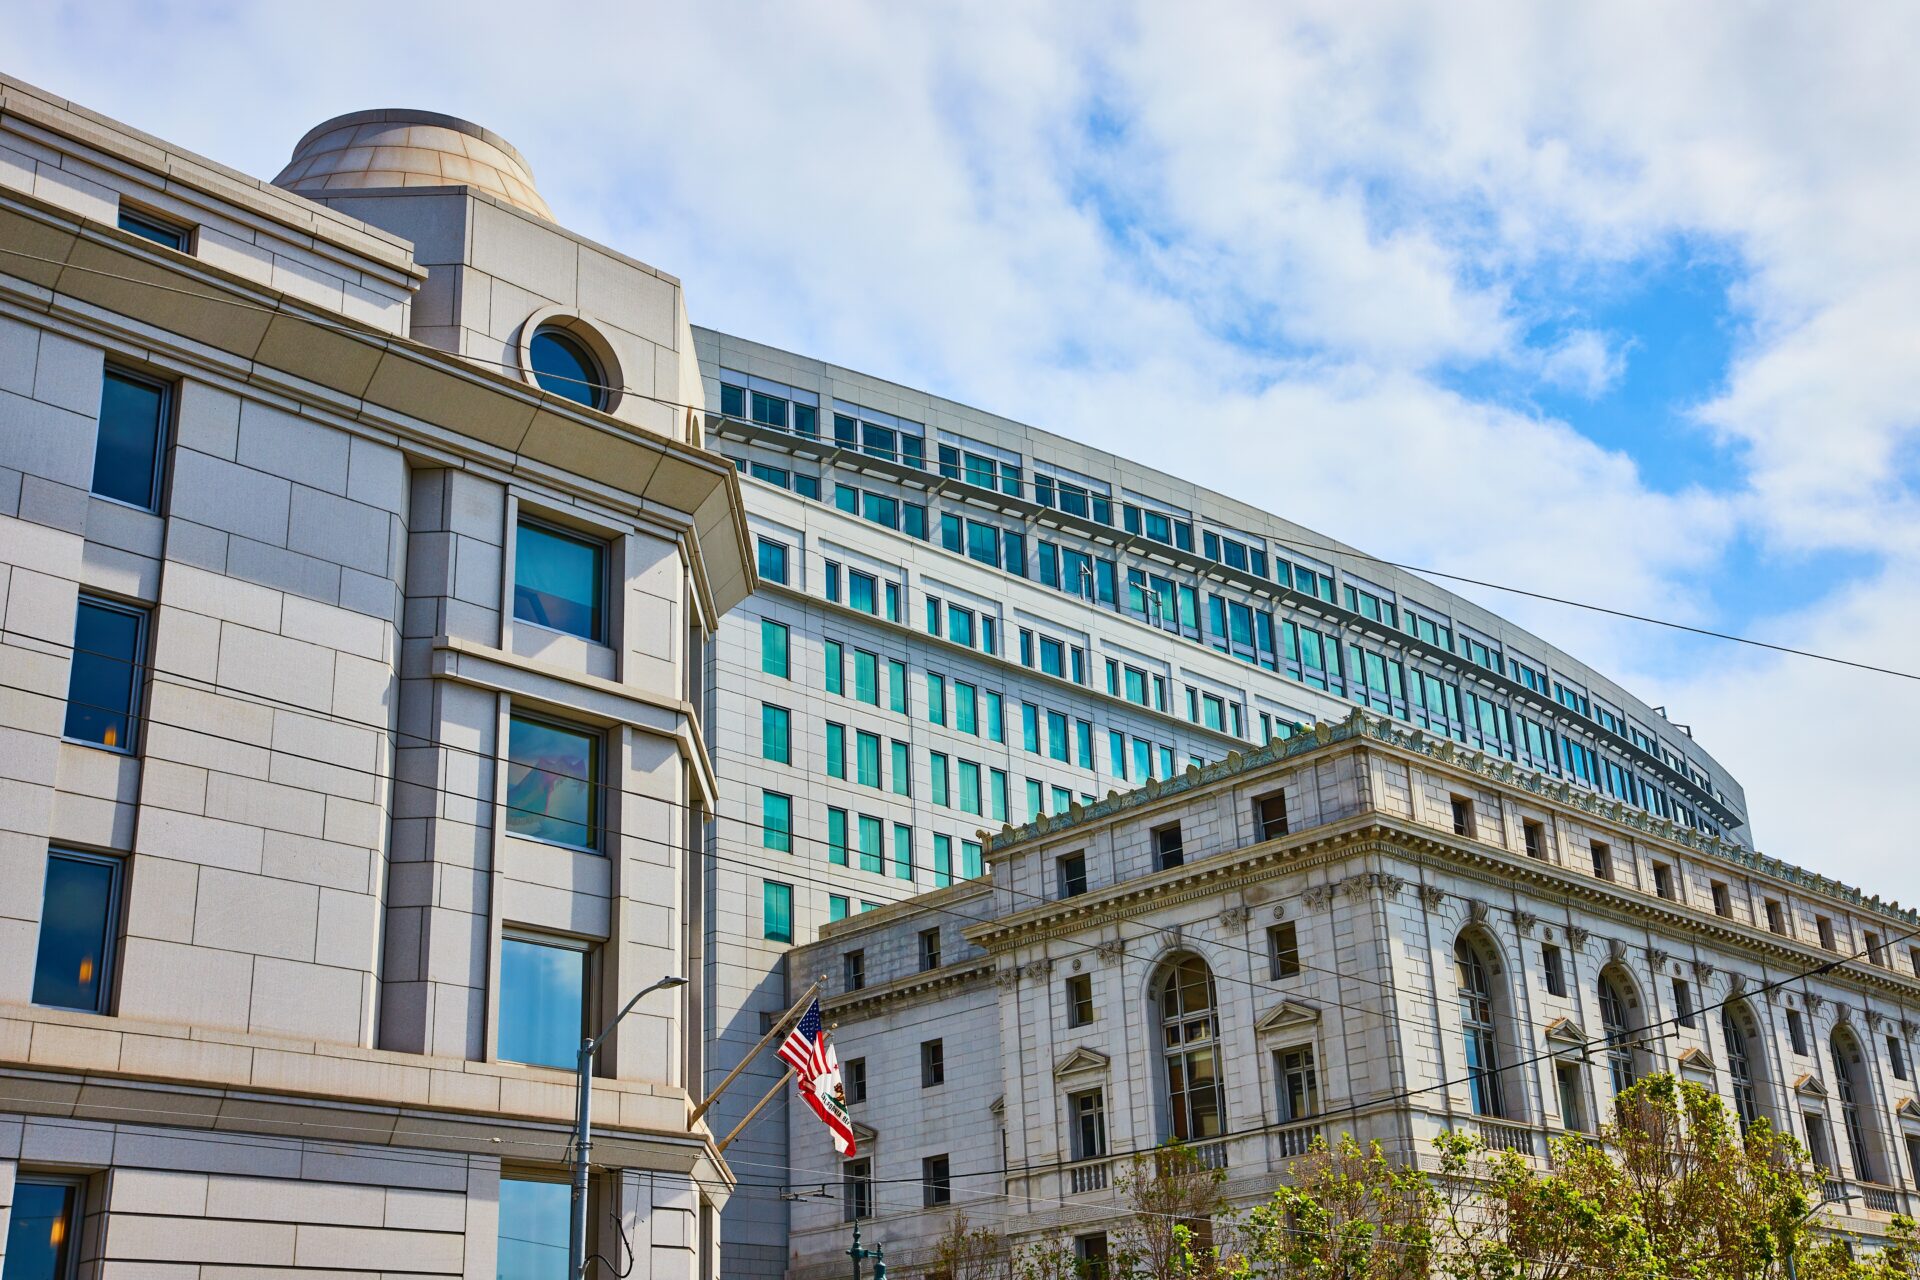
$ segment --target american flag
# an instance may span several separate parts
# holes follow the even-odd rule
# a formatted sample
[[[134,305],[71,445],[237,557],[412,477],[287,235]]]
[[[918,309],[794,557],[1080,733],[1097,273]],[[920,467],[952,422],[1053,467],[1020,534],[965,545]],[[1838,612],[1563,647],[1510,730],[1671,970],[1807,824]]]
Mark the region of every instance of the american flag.
[[[801,1097],[830,1130],[837,1152],[844,1157],[852,1157],[857,1151],[835,1052],[827,1040],[819,1002],[816,997],[776,1052],[794,1071],[796,1086]]]

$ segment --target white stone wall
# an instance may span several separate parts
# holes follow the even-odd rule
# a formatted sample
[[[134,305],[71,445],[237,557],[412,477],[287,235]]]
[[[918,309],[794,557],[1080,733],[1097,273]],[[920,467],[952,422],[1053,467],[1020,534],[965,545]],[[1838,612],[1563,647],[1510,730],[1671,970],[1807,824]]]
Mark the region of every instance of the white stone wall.
[[[1149,1149],[1167,1136],[1152,984],[1160,960],[1176,950],[1202,956],[1216,982],[1229,1199],[1261,1199],[1308,1133],[1378,1140],[1396,1157],[1432,1160],[1432,1138],[1447,1128],[1475,1129],[1547,1159],[1547,1139],[1564,1132],[1550,1028],[1565,1018],[1588,1040],[1602,1035],[1597,992],[1602,969],[1621,976],[1650,1035],[1641,1069],[1677,1071],[1732,1096],[1720,1004],[1731,1001],[1754,1021],[1753,1065],[1762,1113],[1804,1140],[1806,1112],[1824,1115],[1855,1194],[1853,1227],[1871,1234],[1920,1197],[1902,1139],[1920,1130],[1912,1057],[1920,1038],[1920,975],[1853,960],[1832,973],[1800,977],[1833,957],[1810,938],[1782,939],[1743,917],[1717,915],[1710,894],[1668,902],[1628,869],[1666,863],[1692,884],[1739,883],[1744,898],[1789,897],[1815,913],[1891,938],[1916,927],[1907,917],[1861,907],[1767,875],[1746,856],[1654,828],[1416,751],[1336,742],[1317,750],[1210,772],[1207,780],[1030,834],[995,857],[992,883],[970,891],[995,919],[966,929],[976,946],[952,954],[949,977],[914,973],[914,936],[936,914],[911,901],[834,927],[793,957],[800,973],[836,976],[850,947],[867,954],[870,989],[832,1000],[841,1057],[906,1053],[932,1027],[966,1028],[970,1052],[999,1071],[950,1076],[963,1090],[929,1108],[916,1071],[874,1072],[855,1119],[873,1131],[877,1178],[918,1176],[904,1156],[950,1141],[949,1113],[982,1115],[999,1098],[1007,1133],[1006,1179],[956,1180],[956,1203],[977,1221],[1026,1238],[1119,1228],[1122,1203],[1113,1189],[1073,1189],[1066,1093],[1104,1089],[1112,1176],[1125,1152]],[[1505,1110],[1496,1120],[1476,1115],[1465,1075],[1455,945],[1463,933],[1478,939],[1495,987]],[[1842,1021],[1857,1033],[1866,1061],[1864,1109],[1875,1176],[1859,1178],[1838,1116],[1831,1037]],[[863,1233],[914,1273],[948,1218],[884,1193]],[[846,1236],[840,1201],[803,1199],[793,1209],[794,1277],[832,1276]],[[1007,887],[1043,884],[1057,855],[1085,850],[1091,867],[1123,866],[1126,899],[1100,901],[1113,879],[1090,874],[1093,920],[1075,924],[1082,903],[1040,904]],[[1273,1051],[1307,1044],[1316,1058],[1322,1118],[1299,1126],[1280,1123]],[[1296,925],[1302,971],[1271,978],[1264,931],[1280,919]],[[1156,873],[1145,862],[1151,828],[1179,821],[1188,864]],[[1582,1103],[1588,1122],[1608,1119],[1611,1095],[1603,1052],[1582,1066]],[[1293,833],[1272,842],[1253,838],[1254,800],[1284,790]],[[1096,1020],[1069,1028],[1063,983],[1076,973],[1092,976]],[[1553,834],[1545,866],[1525,854],[1520,822],[1542,822]],[[1478,839],[1454,836],[1451,796],[1473,798]],[[1615,882],[1596,880],[1586,847],[1597,838],[1615,850]],[[1567,993],[1547,991],[1543,947],[1561,951]],[[1688,983],[1695,1025],[1675,1025],[1674,980]],[[1786,1027],[1789,1010],[1805,1020],[1808,1053],[1794,1053]],[[797,1147],[818,1125],[800,1113],[789,1122]],[[991,1155],[954,1173],[1003,1168]],[[1906,1078],[1896,1074],[1888,1040],[1898,1041]]]

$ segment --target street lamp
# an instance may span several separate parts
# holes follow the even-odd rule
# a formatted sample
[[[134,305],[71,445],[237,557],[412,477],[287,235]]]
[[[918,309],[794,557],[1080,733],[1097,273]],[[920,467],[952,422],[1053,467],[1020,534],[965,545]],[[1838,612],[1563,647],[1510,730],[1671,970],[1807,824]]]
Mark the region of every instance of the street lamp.
[[[577,1111],[574,1143],[575,1159],[572,1182],[569,1279],[579,1280],[583,1277],[587,1260],[586,1250],[588,1183],[590,1163],[591,1085],[594,1056],[621,1021],[643,997],[655,991],[683,986],[687,981],[685,977],[669,975],[638,991],[606,1025],[598,1035],[584,1040],[578,1054],[577,1067]]]
[[[1821,1209],[1831,1204],[1845,1204],[1851,1200],[1850,1194],[1844,1193],[1838,1196],[1829,1196],[1814,1205],[1796,1219],[1793,1225],[1795,1235],[1789,1239],[1786,1256],[1787,1280],[1797,1280],[1796,1258],[1798,1229]]]
[[[871,1280],[887,1280],[888,1272],[884,1259],[884,1245],[875,1245],[871,1250],[861,1247],[859,1226],[857,1219],[853,1225],[853,1242],[847,1253],[852,1260],[854,1280],[862,1280],[862,1262],[867,1259],[871,1259],[875,1262]]]

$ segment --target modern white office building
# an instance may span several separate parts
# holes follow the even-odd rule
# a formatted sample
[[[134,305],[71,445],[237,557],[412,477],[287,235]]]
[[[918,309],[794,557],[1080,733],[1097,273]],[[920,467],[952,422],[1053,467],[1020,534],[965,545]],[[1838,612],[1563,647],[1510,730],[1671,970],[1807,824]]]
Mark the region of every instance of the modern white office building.
[[[1870,1239],[1920,1201],[1920,1118],[1912,1059],[1920,1039],[1920,916],[1453,738],[1355,708],[1346,718],[993,836],[989,877],[832,924],[790,957],[797,981],[823,980],[861,1150],[836,1163],[814,1118],[796,1109],[790,1277],[821,1280],[844,1274],[850,1222],[885,1250],[892,1275],[928,1276],[955,1211],[1008,1242],[1071,1251],[1095,1276],[1135,1229],[1125,1183],[1132,1157],[1176,1141],[1219,1175],[1223,1210],[1263,1203],[1316,1140],[1378,1142],[1393,1158],[1437,1168],[1436,1135],[1462,1130],[1545,1169],[1556,1159],[1549,1140],[1598,1130],[1626,1084],[1658,1070],[1716,1090],[1743,1125],[1763,1118],[1801,1139],[1825,1174],[1823,1225]]]
[[[982,834],[1251,749],[1358,706],[1690,830],[1748,844],[1745,796],[1688,731],[1591,668],[1483,608],[1281,518],[1078,442],[864,374],[695,328],[713,445],[741,467],[762,586],[720,623],[712,712],[721,795],[708,875],[712,1079],[805,987],[780,961],[829,922],[979,874]],[[729,1275],[780,1275],[790,1202],[752,1187],[729,1201],[723,1236]],[[727,1153],[743,1181],[798,1178],[776,1127],[747,1131]],[[715,1110],[722,1133],[775,1080],[779,1065],[768,1054]]]
[[[0,80],[0,1123],[0,1237],[6,1280],[357,1274],[516,1279],[565,1275],[576,1050],[634,991],[704,968],[700,837],[715,799],[713,757],[700,713],[716,619],[754,589],[737,474],[703,444],[699,377],[678,282],[554,224],[513,149],[473,124],[416,113],[372,113],[329,121],[300,142],[278,186],[227,169],[15,81]],[[645,998],[599,1055],[589,1246],[625,1275],[692,1280],[717,1274],[717,1216],[734,1184],[706,1127],[689,1122],[702,1074],[700,983]]]

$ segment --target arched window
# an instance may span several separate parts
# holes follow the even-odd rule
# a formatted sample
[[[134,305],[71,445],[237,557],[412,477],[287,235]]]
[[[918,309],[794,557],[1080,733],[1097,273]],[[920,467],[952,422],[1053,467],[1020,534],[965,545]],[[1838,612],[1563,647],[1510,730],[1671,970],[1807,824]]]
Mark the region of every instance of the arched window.
[[[1750,1015],[1745,1009],[1729,1004],[1722,1008],[1722,1028],[1736,1111],[1743,1133],[1754,1125],[1759,1117],[1759,1105],[1755,1074],[1754,1046],[1757,1040],[1749,1034]]]
[[[1503,1104],[1500,1054],[1497,1037],[1495,995],[1488,968],[1479,949],[1464,935],[1456,943],[1460,1012],[1473,1109],[1476,1114],[1499,1117],[1506,1114]]]
[[[1878,1161],[1868,1137],[1868,1128],[1863,1110],[1871,1098],[1863,1073],[1863,1058],[1858,1041],[1845,1028],[1836,1028],[1830,1040],[1837,1092],[1855,1176],[1863,1181],[1876,1182]]]
[[[1599,1002],[1607,1063],[1612,1091],[1616,1096],[1630,1086],[1643,1074],[1641,1056],[1643,1052],[1637,1033],[1641,1025],[1637,1001],[1633,999],[1619,974],[1603,970],[1599,982]]]
[[[1218,1065],[1218,1031],[1213,980],[1207,964],[1197,955],[1185,954],[1166,960],[1155,989],[1160,1017],[1165,1095],[1167,1106],[1167,1136],[1177,1142],[1217,1137],[1225,1130]]]

